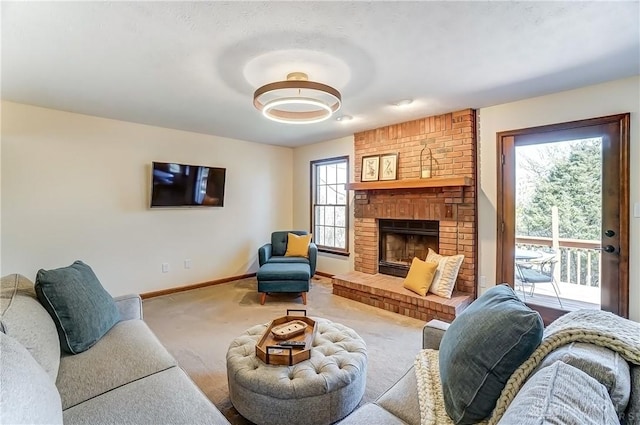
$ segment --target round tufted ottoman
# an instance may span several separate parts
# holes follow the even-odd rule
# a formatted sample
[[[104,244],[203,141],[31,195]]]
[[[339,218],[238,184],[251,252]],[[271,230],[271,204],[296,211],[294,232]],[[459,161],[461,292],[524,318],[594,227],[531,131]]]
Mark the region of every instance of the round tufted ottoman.
[[[365,342],[355,331],[343,325],[323,319],[313,318],[316,322],[317,332],[311,351],[310,359],[291,366],[267,365],[255,356],[255,345],[267,328],[267,324],[254,326],[231,342],[227,355],[227,373],[231,402],[242,416],[259,425],[329,424],[338,421],[348,414],[357,406],[365,391],[367,359]]]

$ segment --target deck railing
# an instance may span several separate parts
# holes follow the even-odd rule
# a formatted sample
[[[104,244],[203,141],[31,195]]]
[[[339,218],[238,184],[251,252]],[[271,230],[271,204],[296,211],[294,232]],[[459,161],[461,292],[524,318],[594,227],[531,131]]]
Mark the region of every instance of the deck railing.
[[[556,267],[555,273],[555,277],[558,282],[563,282],[596,287],[600,286],[601,257],[599,249],[601,245],[601,241],[591,240],[585,240],[562,238],[555,239],[548,237],[516,236],[516,247],[520,248],[553,252],[557,254],[560,267]]]

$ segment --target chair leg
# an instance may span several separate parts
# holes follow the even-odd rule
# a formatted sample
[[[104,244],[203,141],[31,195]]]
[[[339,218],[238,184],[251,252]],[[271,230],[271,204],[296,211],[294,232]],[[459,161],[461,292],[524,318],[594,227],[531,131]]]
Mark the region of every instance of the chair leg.
[[[304,306],[305,305],[307,304],[307,292],[302,292],[301,294]]]
[[[524,286],[524,282],[523,282],[520,280],[516,279],[515,281],[514,279],[514,290],[517,290],[518,281],[521,284],[519,285],[522,292],[523,300],[525,303],[526,301],[526,294]]]
[[[563,308],[561,300],[559,296],[559,292],[560,292],[556,282],[554,278],[551,282],[553,288],[557,298],[559,302],[560,307]]]
[[[263,305],[264,305],[266,300],[266,295],[268,295],[264,292],[263,292],[261,293],[260,294],[260,304]]]
[[[517,279],[518,281],[519,279],[523,297],[523,301],[526,302],[526,296],[525,283],[526,283],[520,267],[521,267],[517,262],[515,265],[515,270],[518,276],[515,276],[514,283],[514,288]],[[531,296],[532,294],[533,293],[528,294]]]

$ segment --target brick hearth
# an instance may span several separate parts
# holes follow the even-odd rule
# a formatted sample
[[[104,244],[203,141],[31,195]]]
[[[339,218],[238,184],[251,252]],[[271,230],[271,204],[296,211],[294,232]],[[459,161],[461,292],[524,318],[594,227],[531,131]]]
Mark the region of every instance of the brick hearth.
[[[470,294],[455,291],[449,300],[430,293],[423,297],[402,287],[403,278],[380,274],[372,275],[354,271],[341,275],[333,276],[333,293],[365,304],[425,321],[436,319],[450,322],[473,301]]]

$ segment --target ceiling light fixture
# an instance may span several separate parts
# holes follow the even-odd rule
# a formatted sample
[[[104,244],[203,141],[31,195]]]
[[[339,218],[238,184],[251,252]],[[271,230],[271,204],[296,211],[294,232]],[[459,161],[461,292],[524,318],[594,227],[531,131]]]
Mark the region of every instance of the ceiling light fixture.
[[[320,122],[330,118],[341,106],[341,96],[338,90],[324,84],[308,80],[307,74],[300,72],[294,72],[287,75],[287,80],[263,85],[254,92],[254,105],[267,118],[277,122],[295,124],[306,124]]]
[[[414,101],[411,99],[405,99],[397,101],[394,105],[400,107],[406,106],[411,104]]]
[[[353,116],[349,115],[342,115],[338,117],[337,116],[336,121],[343,122],[347,122],[353,120]]]

